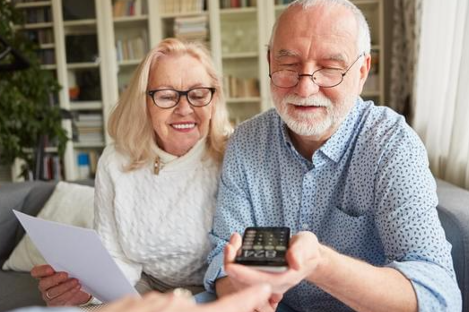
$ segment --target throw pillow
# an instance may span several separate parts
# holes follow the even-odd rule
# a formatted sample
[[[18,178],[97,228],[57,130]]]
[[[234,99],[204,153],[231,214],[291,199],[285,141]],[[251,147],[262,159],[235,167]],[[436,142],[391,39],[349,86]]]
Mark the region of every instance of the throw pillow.
[[[71,225],[88,228],[93,228],[94,208],[94,187],[87,186],[64,182],[59,182],[56,186],[51,196],[37,217],[48,220]],[[27,234],[25,234],[21,241],[15,248],[7,261],[3,264],[3,270],[23,271],[28,272],[36,265],[45,264],[45,260],[36,248]]]

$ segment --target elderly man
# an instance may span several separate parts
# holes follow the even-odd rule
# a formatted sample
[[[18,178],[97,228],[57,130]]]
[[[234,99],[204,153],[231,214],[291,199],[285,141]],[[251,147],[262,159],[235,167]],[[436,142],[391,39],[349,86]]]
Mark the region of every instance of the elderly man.
[[[385,107],[377,107],[371,102],[365,102],[359,97],[370,68],[370,38],[368,26],[362,13],[347,0],[294,1],[282,14],[274,27],[268,53],[272,94],[276,109],[268,111],[239,126],[231,139],[225,158],[212,237],[215,246],[209,258],[211,263],[205,279],[206,287],[221,296],[260,282],[270,282],[274,291],[268,302],[257,307],[257,311],[303,311],[461,311],[461,295],[457,286],[450,253],[451,246],[446,240],[436,212],[437,199],[435,182],[429,170],[425,147],[403,118]],[[286,257],[290,268],[284,273],[264,273],[232,262],[240,244],[240,235],[234,234],[223,252],[231,233],[242,233],[247,226],[289,226],[294,234]]]

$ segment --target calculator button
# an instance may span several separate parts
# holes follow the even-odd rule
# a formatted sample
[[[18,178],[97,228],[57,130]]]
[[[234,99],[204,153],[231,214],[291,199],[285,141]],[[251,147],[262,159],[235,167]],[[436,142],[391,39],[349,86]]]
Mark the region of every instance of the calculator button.
[[[263,247],[265,248],[263,249],[268,250],[274,250],[274,246],[270,245],[268,245]]]
[[[286,247],[282,246],[277,246],[274,248],[278,251],[285,251],[286,249]]]
[[[255,250],[262,250],[263,248],[263,246],[261,245],[254,245],[253,248]]]

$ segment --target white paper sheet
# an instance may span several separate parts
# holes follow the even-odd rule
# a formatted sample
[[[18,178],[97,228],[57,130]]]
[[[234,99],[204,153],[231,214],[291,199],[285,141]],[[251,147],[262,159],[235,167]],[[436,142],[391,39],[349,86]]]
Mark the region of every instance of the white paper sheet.
[[[32,241],[48,263],[57,271],[63,271],[68,272],[70,276],[78,279],[83,287],[83,289],[104,303],[116,300],[126,295],[140,295],[130,283],[102,244],[101,240],[95,231],[91,229],[82,228],[36,218],[17,211],[13,211],[16,216],[29,235]]]

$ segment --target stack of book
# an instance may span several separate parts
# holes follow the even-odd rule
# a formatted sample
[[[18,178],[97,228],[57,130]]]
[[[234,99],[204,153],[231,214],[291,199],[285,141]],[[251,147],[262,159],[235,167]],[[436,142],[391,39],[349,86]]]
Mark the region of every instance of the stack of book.
[[[52,29],[46,29],[43,29],[31,31],[26,31],[25,33],[28,39],[31,41],[40,45],[42,44],[46,44],[53,43],[54,41],[54,35],[52,31]]]
[[[146,33],[141,36],[135,38],[125,39],[120,39],[116,41],[116,49],[117,61],[130,60],[138,60],[142,59],[145,55],[147,48],[148,44]]]
[[[161,6],[161,11],[163,14],[186,13],[199,13],[203,12],[204,8],[204,0],[160,0]]]
[[[52,21],[52,15],[51,8],[49,7],[41,7],[39,8],[33,8],[27,9],[23,11],[25,23],[28,24],[43,23]]]
[[[275,0],[275,5],[285,5],[290,3],[294,0]]]
[[[90,113],[86,114],[82,113],[84,114],[79,114],[77,119],[75,122],[78,132],[78,140],[80,143],[97,144],[104,144],[103,127],[103,118],[102,114],[96,113]]]
[[[38,51],[38,55],[42,64],[55,64],[55,50],[53,49],[46,49]]]
[[[50,154],[43,156],[43,169],[42,178],[45,180],[52,180],[59,181],[63,179],[62,176],[62,167],[60,159],[58,155],[48,155]]]
[[[226,98],[242,98],[255,97],[259,97],[260,92],[259,91],[259,80],[256,78],[238,78],[230,75],[226,75],[223,79],[225,94]]]
[[[220,8],[224,9],[227,8],[232,8],[251,7],[256,7],[257,5],[257,0],[220,0]]]
[[[113,4],[113,16],[115,17],[134,16],[138,16],[143,14],[142,7],[142,0],[116,0]]]
[[[174,36],[177,38],[188,41],[199,41],[204,42],[208,41],[208,18],[205,14],[200,16],[190,17],[181,17],[175,18],[174,25]]]

